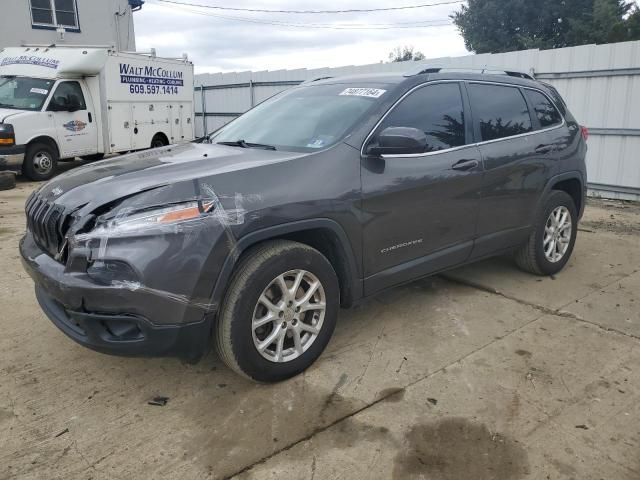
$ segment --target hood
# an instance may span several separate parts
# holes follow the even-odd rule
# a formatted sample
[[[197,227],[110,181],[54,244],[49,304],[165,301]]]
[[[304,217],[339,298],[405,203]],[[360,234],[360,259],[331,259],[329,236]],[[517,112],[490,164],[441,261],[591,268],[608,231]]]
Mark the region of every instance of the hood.
[[[0,108],[0,123],[3,123],[8,119],[13,116],[23,113],[28,112],[32,112],[28,110],[21,110],[4,108]]]
[[[177,146],[172,146],[149,150],[101,161],[74,169],[53,179],[39,190],[39,195],[71,210],[86,206],[87,212],[116,200],[158,187],[196,179],[210,178],[215,175],[244,170],[297,158],[306,154],[207,144],[190,143]]]

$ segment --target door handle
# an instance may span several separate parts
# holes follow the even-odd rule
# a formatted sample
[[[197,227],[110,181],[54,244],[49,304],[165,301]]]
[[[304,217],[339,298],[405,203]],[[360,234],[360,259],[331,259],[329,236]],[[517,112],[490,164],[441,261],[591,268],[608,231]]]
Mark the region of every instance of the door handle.
[[[92,123],[92,115],[89,111],[88,113],[88,119],[89,123]]]
[[[539,145],[539,146],[535,148],[535,152],[541,154],[545,154],[549,153],[554,150],[554,145],[546,145],[542,144],[544,145]]]
[[[451,168],[454,170],[463,171],[471,170],[472,169],[478,167],[479,163],[477,160],[463,159],[454,164]]]

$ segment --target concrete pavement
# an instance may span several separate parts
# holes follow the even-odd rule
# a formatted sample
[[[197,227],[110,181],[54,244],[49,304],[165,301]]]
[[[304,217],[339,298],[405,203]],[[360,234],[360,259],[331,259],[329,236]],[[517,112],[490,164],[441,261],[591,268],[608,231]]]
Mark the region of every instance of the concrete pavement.
[[[561,479],[640,479],[640,206],[609,202],[590,202],[573,258],[565,271],[554,278],[538,278],[518,271],[508,259],[495,259],[401,287],[370,299],[355,309],[342,311],[334,338],[320,360],[305,374],[279,385],[255,385],[230,373],[212,353],[195,367],[170,359],[130,359],[105,356],[75,345],[53,326],[36,305],[31,281],[19,265],[17,243],[24,229],[23,202],[35,184],[19,183],[16,190],[0,193],[0,317],[4,334],[0,336],[0,479],[74,478],[110,479],[151,478],[434,479],[501,479],[538,478]],[[147,404],[155,396],[169,397],[165,407]]]

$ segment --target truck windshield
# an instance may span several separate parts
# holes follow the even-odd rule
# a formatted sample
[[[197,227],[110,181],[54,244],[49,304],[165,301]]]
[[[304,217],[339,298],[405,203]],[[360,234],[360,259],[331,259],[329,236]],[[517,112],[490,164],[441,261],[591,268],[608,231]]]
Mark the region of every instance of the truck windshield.
[[[363,85],[342,85],[321,85],[297,87],[269,99],[212,134],[209,139],[211,143],[220,143],[247,148],[268,148],[287,151],[310,152],[330,147],[343,139],[353,128],[384,96],[386,90]]]
[[[24,110],[40,110],[49,93],[50,90],[54,83],[54,80],[50,80],[27,77],[7,76],[0,76],[0,108],[6,108]]]

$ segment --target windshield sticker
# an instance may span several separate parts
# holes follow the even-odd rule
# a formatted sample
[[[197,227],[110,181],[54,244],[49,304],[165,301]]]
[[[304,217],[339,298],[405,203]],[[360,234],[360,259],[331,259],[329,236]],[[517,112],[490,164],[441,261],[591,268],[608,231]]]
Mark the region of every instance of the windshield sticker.
[[[345,96],[358,96],[372,98],[380,98],[387,91],[383,89],[369,88],[347,88],[338,95]]]
[[[43,95],[47,95],[49,91],[45,89],[37,88],[31,88],[30,91],[30,93],[35,93]]]
[[[312,148],[317,149],[322,148],[333,141],[333,137],[331,136],[325,135],[321,135],[317,137],[315,137],[305,146],[308,148]]]
[[[324,141],[323,140],[318,138],[313,140],[307,144],[307,148],[320,148],[324,145]]]
[[[46,58],[34,56],[22,55],[21,56],[11,57],[6,57],[1,60],[0,66],[13,65],[33,65],[56,69],[59,67],[60,61],[56,59]]]

